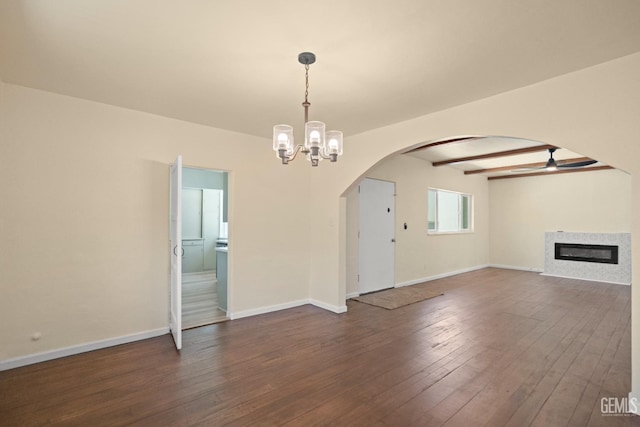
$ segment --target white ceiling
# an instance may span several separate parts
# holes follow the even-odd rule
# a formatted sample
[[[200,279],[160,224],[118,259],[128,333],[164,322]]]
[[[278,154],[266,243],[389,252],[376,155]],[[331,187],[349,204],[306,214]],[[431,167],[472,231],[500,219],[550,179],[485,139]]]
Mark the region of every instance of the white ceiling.
[[[313,51],[319,59],[310,69],[311,119],[324,120],[328,127],[354,134],[516,88],[640,51],[640,0],[450,0],[403,0],[387,1],[365,0],[219,0],[215,1],[135,0],[0,0],[0,76],[3,81],[269,138],[273,124],[284,123],[300,126],[303,120],[304,67],[296,61],[298,52]]]

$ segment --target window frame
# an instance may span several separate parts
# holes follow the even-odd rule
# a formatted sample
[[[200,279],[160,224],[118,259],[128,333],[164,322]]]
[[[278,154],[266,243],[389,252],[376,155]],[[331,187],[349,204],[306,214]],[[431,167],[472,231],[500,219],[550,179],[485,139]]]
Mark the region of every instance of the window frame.
[[[427,194],[427,233],[431,235],[464,234],[474,233],[474,199],[473,194],[431,187],[428,187]],[[458,226],[457,230],[448,230],[442,231],[438,230],[438,225],[440,221],[438,219],[438,192],[454,194],[458,196],[458,216],[457,220]],[[435,192],[435,205],[432,212],[435,214],[435,228],[431,230],[430,225],[433,221],[430,221],[430,193]],[[462,228],[464,216],[463,209],[463,199],[467,198],[467,204],[468,228]]]

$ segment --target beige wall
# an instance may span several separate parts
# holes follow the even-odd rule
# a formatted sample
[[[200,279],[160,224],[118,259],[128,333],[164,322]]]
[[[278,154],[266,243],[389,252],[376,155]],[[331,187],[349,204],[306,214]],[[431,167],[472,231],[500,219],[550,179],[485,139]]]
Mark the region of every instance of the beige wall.
[[[5,85],[0,75],[0,143],[4,142],[3,135],[3,110],[2,106],[4,102],[4,87]]]
[[[230,171],[230,240],[229,263],[231,312],[238,312],[308,298],[309,258],[308,223],[308,166],[300,161],[285,167],[279,164],[267,140],[17,86],[5,84],[0,113],[5,118],[0,147],[0,218],[2,246],[0,256],[2,328],[0,334],[0,360],[4,359],[168,327],[168,225],[169,164],[182,153],[185,165]],[[43,333],[39,342],[29,339],[35,331]]]
[[[551,231],[609,233],[631,232],[631,175],[618,170],[582,173],[490,181],[490,229],[491,264],[540,270],[544,268],[544,232]]]
[[[359,197],[358,188],[354,187],[346,196],[346,255],[345,259],[346,265],[346,296],[358,294],[359,254],[359,243],[358,239],[359,225]]]

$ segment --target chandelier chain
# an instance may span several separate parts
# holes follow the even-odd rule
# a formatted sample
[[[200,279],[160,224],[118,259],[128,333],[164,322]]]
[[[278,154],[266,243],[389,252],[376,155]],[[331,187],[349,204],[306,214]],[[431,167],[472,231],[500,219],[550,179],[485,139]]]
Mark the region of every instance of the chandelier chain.
[[[309,82],[309,77],[308,79],[309,71],[309,65],[307,64],[305,64],[305,103],[308,103]]]

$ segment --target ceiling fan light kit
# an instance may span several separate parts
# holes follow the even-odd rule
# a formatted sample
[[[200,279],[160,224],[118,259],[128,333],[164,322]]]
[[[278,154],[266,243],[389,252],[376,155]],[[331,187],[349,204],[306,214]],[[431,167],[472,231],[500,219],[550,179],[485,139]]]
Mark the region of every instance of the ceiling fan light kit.
[[[550,157],[545,166],[546,171],[555,171],[558,169],[558,165],[553,157],[553,153],[557,150],[554,148],[548,150],[550,154]]]
[[[316,58],[315,54],[308,52],[303,52],[298,55],[298,61],[305,66],[305,97],[302,105],[304,109],[305,129],[305,139],[304,144],[295,145],[294,140],[293,127],[289,125],[283,124],[275,125],[273,129],[273,148],[284,165],[295,159],[296,155],[300,152],[304,153],[313,167],[318,166],[320,160],[326,159],[336,163],[338,156],[343,155],[343,133],[340,131],[325,131],[325,123],[318,121],[308,121],[308,113],[310,105],[308,100],[309,84],[309,80],[308,76],[309,66],[315,62]]]

